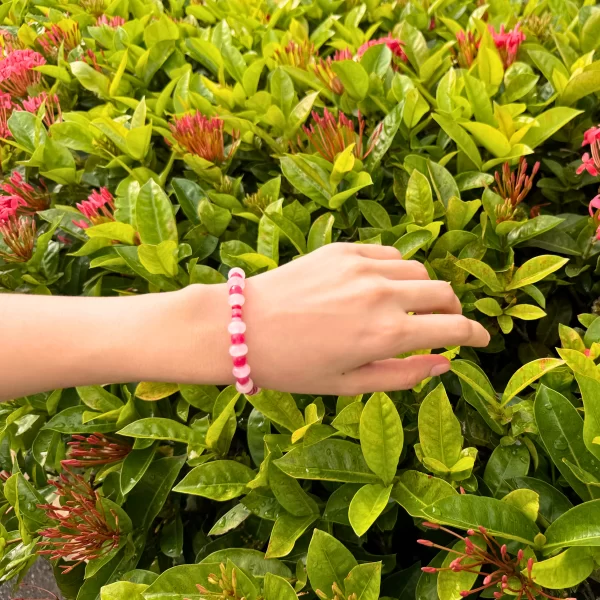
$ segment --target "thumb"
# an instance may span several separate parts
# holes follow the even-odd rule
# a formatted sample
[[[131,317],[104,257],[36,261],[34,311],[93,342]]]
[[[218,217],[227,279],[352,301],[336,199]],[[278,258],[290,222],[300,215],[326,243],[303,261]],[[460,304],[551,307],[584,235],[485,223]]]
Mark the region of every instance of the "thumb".
[[[346,394],[355,394],[382,391],[405,390],[414,387],[426,378],[440,375],[450,370],[450,362],[444,356],[433,354],[427,355],[416,355],[402,359],[388,359],[367,364],[341,376],[341,386]]]

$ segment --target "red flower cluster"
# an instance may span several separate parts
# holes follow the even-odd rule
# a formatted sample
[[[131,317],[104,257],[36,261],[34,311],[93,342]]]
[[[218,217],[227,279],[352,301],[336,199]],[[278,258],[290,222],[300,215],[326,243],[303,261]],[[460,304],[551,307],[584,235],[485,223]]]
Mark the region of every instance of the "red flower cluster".
[[[471,67],[477,55],[480,40],[476,38],[474,34],[470,31],[466,33],[461,30],[455,35],[458,43],[458,51],[456,54],[456,59],[460,67],[467,69]]]
[[[590,145],[591,155],[587,152],[582,155],[582,163],[577,170],[577,174],[582,174],[585,170],[591,175],[595,177],[600,173],[600,127],[592,127],[585,132],[582,144],[582,146]]]
[[[7,123],[13,111],[16,106],[13,102],[10,93],[0,92],[0,137],[5,138],[11,137],[12,135]]]
[[[600,195],[598,195],[592,199],[589,204],[589,212],[590,216],[593,220],[597,227],[596,234],[596,239],[600,241]]]
[[[519,550],[516,557],[511,557],[508,553],[506,545],[500,546],[493,536],[487,533],[486,529],[480,525],[477,532],[472,529],[468,530],[467,537],[462,537],[451,530],[436,524],[424,522],[425,527],[442,530],[464,542],[465,546],[464,552],[438,545],[429,540],[416,540],[422,545],[439,549],[457,556],[447,567],[438,568],[432,567],[422,567],[422,571],[429,573],[438,573],[442,571],[465,572],[484,576],[483,585],[473,589],[460,591],[460,595],[464,598],[495,587],[500,591],[493,592],[494,598],[499,599],[506,594],[516,596],[515,600],[527,599],[532,600],[539,595],[549,600],[562,600],[549,595],[539,586],[535,582],[532,577],[533,558],[525,560],[523,550]],[[484,568],[488,568],[491,572],[480,572]],[[569,598],[565,600],[576,600]]]
[[[63,44],[64,50],[68,53],[77,47],[81,42],[81,35],[78,24],[73,21],[69,29],[65,29],[54,24],[41,35],[37,39],[37,41],[47,56],[53,56],[57,54],[59,47]]]
[[[334,93],[340,95],[344,92],[344,86],[339,78],[332,68],[332,63],[343,60],[350,60],[353,58],[350,49],[337,50],[332,57],[328,57],[325,59],[319,59],[318,63],[311,65],[313,70],[319,79]]]
[[[0,188],[9,195],[8,198],[14,197],[19,198],[18,202],[19,206],[18,210],[26,214],[33,214],[39,211],[47,209],[50,205],[50,196],[43,181],[40,180],[40,187],[37,188],[26,182],[18,171],[13,171],[8,181],[2,184]],[[0,203],[1,201],[8,196],[0,196]],[[0,220],[3,214],[0,211]]]
[[[382,37],[375,40],[371,40],[360,46],[357,52],[357,57],[359,58],[370,48],[375,45],[386,44],[396,58],[400,59],[404,62],[408,62],[408,59],[402,47],[404,46],[404,42],[395,38],[390,35]]]
[[[125,19],[119,16],[108,17],[104,14],[100,15],[96,22],[96,26],[101,26],[105,25],[112,28],[117,28],[125,24]]]
[[[76,204],[79,211],[88,221],[95,225],[115,220],[113,212],[115,208],[114,199],[112,195],[107,188],[103,187],[98,191],[94,190],[86,200]],[[83,220],[72,222],[77,226],[84,229],[89,228],[89,223]]]
[[[525,158],[521,157],[517,170],[511,172],[509,162],[503,164],[501,174],[499,171],[495,171],[496,193],[504,199],[504,204],[497,208],[497,223],[513,219],[518,205],[522,202],[532,189],[533,179],[540,167],[539,161],[534,164],[531,174],[527,175],[528,164]]]
[[[496,32],[493,26],[489,25],[489,30],[502,59],[505,69],[513,64],[516,59],[519,48],[526,38],[525,34],[520,29],[520,25],[518,22],[513,29],[509,31],[505,31],[504,25],[501,25],[499,32]]]
[[[0,219],[0,236],[2,236],[4,244],[10,249],[10,253],[0,249],[0,258],[7,262],[18,263],[26,262],[32,257],[35,243],[36,231],[36,224],[33,218],[24,216],[19,217],[15,214],[5,219]]]
[[[41,81],[41,73],[34,70],[35,67],[43,65],[47,62],[42,55],[30,49],[14,50],[0,60],[0,90],[10,94],[14,97],[25,97],[28,93],[28,89],[32,86],[38,85]]]
[[[56,122],[62,122],[62,114],[59,99],[56,94],[49,94],[45,91],[43,91],[36,96],[30,97],[22,101],[23,108],[27,111],[36,114],[42,105],[44,105],[44,122],[49,126]]]
[[[303,126],[304,131],[314,149],[324,158],[333,162],[337,154],[341,152],[351,144],[355,144],[353,154],[361,160],[368,156],[381,132],[381,125],[375,130],[368,148],[363,153],[363,136],[365,125],[362,115],[358,114],[359,132],[355,132],[353,121],[340,111],[337,119],[325,108],[322,118],[316,111],[312,112],[313,123],[308,126]]]
[[[108,523],[106,514],[98,494],[84,478],[66,469],[57,480],[48,482],[55,486],[60,501],[58,505],[50,504],[39,505],[49,518],[57,522],[56,526],[40,531],[40,535],[48,539],[39,543],[41,549],[38,554],[49,555],[52,560],[63,559],[75,564],[62,566],[63,572],[67,573],[82,563],[103,556],[119,546],[121,533],[119,527],[117,514],[111,511],[116,525],[116,530]]]
[[[96,433],[87,437],[80,435],[72,435],[72,441],[67,443],[70,447],[68,459],[62,461],[61,464],[66,467],[86,468],[115,463],[125,458],[131,452],[132,447],[128,445],[107,437],[100,433]]]
[[[230,159],[239,144],[239,132],[232,132],[232,143],[228,153],[225,153],[224,132],[224,121],[216,117],[210,118],[197,111],[193,113],[175,118],[170,127],[173,136],[177,143],[184,151],[216,164],[220,164]]]

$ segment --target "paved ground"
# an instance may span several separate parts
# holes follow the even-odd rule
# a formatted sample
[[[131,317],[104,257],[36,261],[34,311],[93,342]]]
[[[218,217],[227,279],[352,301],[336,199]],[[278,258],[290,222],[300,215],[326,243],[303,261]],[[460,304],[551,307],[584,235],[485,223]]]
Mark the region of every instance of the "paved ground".
[[[30,570],[24,580],[24,583],[37,586],[56,594],[56,598],[62,600],[54,579],[52,569],[49,563],[43,559],[39,559],[35,565]],[[0,600],[12,600],[21,599],[32,600],[36,599],[45,600],[55,600],[52,595],[41,590],[29,587],[24,587],[15,593],[12,584],[4,584],[0,586]]]

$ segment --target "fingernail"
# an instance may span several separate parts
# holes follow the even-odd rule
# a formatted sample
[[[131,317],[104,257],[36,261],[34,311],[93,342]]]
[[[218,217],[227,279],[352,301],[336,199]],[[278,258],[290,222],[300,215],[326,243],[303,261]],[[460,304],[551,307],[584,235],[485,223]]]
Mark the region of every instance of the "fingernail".
[[[450,369],[450,362],[446,362],[448,363],[442,363],[434,365],[430,371],[429,376],[432,377],[438,376],[449,371]]]

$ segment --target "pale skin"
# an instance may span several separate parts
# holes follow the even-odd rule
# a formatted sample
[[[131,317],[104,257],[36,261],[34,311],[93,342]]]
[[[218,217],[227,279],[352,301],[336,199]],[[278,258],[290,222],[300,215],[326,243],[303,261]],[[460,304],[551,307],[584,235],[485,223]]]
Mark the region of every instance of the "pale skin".
[[[430,280],[425,267],[416,261],[404,260],[393,247],[356,244],[332,244],[277,269],[246,280],[244,313],[253,381],[262,388],[301,393],[350,395],[375,391],[409,389],[428,377],[449,371],[449,360],[437,354],[417,355],[398,360],[395,356],[424,348],[436,349],[454,345],[485,347],[491,337],[480,324],[462,316],[460,302],[447,282]],[[227,327],[231,319],[227,284],[193,285],[177,292],[113,298],[64,297],[0,294],[3,321],[0,350],[0,399],[6,400],[58,388],[132,381],[156,381],[195,384],[233,384]]]

